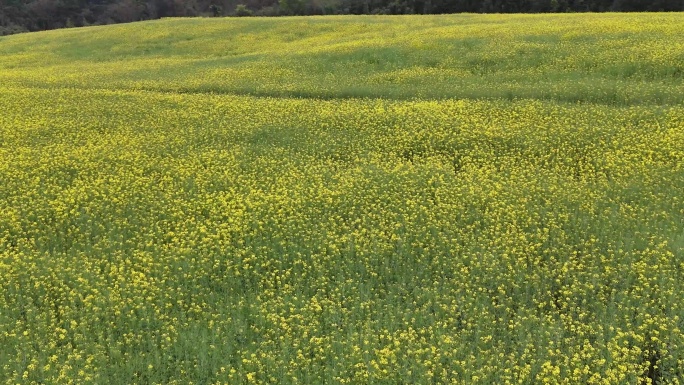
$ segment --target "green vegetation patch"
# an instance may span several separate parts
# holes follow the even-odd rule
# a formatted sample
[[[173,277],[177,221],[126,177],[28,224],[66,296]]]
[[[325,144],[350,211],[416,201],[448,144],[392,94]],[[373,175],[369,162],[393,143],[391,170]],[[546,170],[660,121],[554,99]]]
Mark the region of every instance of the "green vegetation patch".
[[[684,115],[681,69],[682,16],[677,14],[636,15],[360,17],[252,19],[180,19],[12,36],[0,40],[0,291],[0,383],[279,384],[407,383],[538,384],[678,384],[684,379]]]

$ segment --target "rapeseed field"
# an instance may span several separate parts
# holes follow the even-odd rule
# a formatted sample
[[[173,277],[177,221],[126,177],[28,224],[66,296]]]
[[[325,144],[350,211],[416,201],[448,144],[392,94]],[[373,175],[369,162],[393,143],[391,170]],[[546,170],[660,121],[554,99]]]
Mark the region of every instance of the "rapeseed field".
[[[367,16],[231,19],[175,19],[0,37],[0,383],[14,384],[684,384],[684,14],[579,14],[575,15],[531,15]]]

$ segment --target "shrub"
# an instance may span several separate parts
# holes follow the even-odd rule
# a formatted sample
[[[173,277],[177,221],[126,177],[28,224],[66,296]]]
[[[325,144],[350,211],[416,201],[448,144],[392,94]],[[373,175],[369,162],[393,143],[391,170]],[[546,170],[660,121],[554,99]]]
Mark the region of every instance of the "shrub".
[[[243,4],[238,4],[235,9],[235,16],[242,17],[249,16],[253,16],[253,12],[245,5]]]

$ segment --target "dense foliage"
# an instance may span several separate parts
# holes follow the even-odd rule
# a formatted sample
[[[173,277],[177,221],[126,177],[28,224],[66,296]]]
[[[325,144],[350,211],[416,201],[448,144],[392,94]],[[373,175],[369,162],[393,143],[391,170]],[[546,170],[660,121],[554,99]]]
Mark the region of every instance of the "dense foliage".
[[[467,12],[472,13],[530,13],[553,12],[600,12],[611,11],[622,12],[645,11],[684,11],[684,1],[680,0],[480,0],[274,0],[0,0],[0,35],[28,31],[129,22],[167,17],[232,15],[237,16],[264,15],[270,16],[283,15],[360,14],[438,14]]]
[[[292,18],[178,19],[10,36],[0,38],[0,384],[448,384],[683,384],[684,372],[684,14],[577,14],[551,15],[348,16]]]

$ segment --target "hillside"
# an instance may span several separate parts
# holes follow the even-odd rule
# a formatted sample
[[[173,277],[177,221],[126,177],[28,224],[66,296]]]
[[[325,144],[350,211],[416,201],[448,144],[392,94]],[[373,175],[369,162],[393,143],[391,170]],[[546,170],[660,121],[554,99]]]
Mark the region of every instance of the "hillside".
[[[89,28],[5,37],[0,48],[0,83],[30,86],[229,93],[263,96],[345,97],[422,98],[517,98],[566,101],[587,101],[610,104],[675,104],[684,101],[683,77],[684,39],[680,35],[681,14],[581,14],[577,15],[381,16],[254,19],[167,19],[139,24]]]
[[[684,382],[684,107],[684,14],[585,14],[553,15],[349,16],[266,19],[166,19],[139,23],[23,34],[0,39],[0,383],[319,384],[365,383],[572,384],[674,384]]]
[[[22,32],[101,25],[159,19],[168,17],[269,16],[366,14],[377,15],[486,13],[613,12],[659,12],[684,10],[684,3],[678,0],[488,0],[481,1],[462,0],[2,0],[0,4],[0,36]]]

